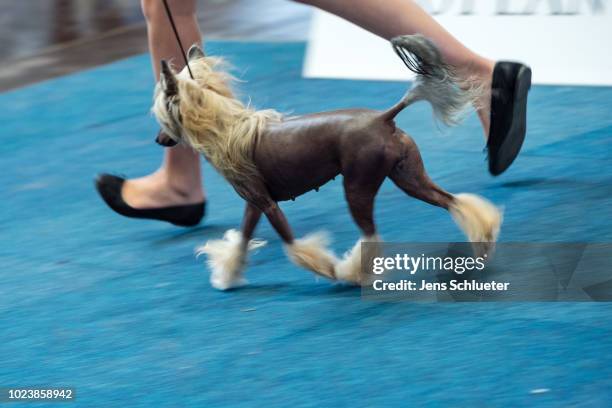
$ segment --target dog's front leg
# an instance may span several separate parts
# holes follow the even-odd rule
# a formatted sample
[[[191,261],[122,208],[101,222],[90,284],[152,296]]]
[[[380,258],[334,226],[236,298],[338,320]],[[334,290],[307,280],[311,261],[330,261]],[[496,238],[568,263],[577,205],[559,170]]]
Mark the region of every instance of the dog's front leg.
[[[225,290],[244,285],[246,281],[243,276],[243,272],[245,267],[248,251],[264,246],[267,242],[259,240],[253,240],[252,236],[257,224],[261,217],[261,211],[251,204],[247,203],[244,214],[241,233],[233,229],[226,232],[222,240],[210,240],[202,247],[197,249],[197,255],[205,254],[209,257],[207,262],[212,271],[210,279],[211,285],[220,290]]]
[[[294,240],[292,231],[284,214],[280,208],[277,203],[273,202],[266,206],[266,207],[263,211],[272,226],[279,235],[286,245],[292,245]]]
[[[250,239],[251,240],[255,229],[262,215],[262,211],[249,202],[245,208],[245,212],[243,217],[242,230],[243,240],[247,244]]]
[[[314,272],[319,275],[335,280],[334,266],[338,260],[333,253],[326,248],[328,243],[326,236],[323,234],[313,234],[297,240],[293,239],[293,234],[285,216],[278,204],[274,203],[265,208],[264,213],[273,227],[281,237],[285,244],[285,249],[291,261],[298,265]]]

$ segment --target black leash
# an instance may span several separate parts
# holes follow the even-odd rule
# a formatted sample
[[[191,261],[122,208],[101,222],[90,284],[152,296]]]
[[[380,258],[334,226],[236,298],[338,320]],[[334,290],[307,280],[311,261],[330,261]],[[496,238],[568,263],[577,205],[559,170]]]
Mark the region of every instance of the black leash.
[[[162,0],[164,6],[175,36],[179,46],[182,55],[190,76],[192,80],[194,78],[190,68],[187,57],[184,50],[183,46],[178,33],[173,17],[167,2],[167,0]]]

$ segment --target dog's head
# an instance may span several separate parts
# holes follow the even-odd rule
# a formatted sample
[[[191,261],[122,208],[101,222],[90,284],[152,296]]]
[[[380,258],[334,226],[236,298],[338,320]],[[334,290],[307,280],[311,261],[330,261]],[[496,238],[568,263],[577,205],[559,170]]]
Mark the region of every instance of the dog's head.
[[[188,60],[193,79],[187,66],[178,73],[174,72],[169,63],[165,59],[161,61],[160,79],[156,86],[154,97],[153,111],[162,129],[156,141],[165,146],[171,146],[184,140],[183,130],[184,120],[183,116],[185,110],[205,109],[205,92],[212,92],[221,96],[234,99],[230,84],[234,78],[223,69],[226,65],[224,59],[212,57],[206,57],[200,46],[192,45],[188,52]]]

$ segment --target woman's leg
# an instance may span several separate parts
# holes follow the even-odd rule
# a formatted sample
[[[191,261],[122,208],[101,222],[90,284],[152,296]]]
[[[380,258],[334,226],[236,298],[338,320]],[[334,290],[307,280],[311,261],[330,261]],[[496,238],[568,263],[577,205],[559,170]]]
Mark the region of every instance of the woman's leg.
[[[204,195],[202,184],[199,155],[190,149],[179,145],[172,148],[165,148],[163,161],[161,167],[155,172],[142,178],[127,180],[123,186],[122,195],[124,200],[131,206],[135,208],[154,208],[197,203],[202,202]],[[141,4],[147,23],[148,37],[153,69],[157,81],[159,77],[160,59],[171,60],[178,69],[183,67],[183,59],[161,0],[142,0]],[[168,0],[182,42],[185,47],[202,42],[196,16],[196,0]],[[150,141],[153,142],[153,134]]]
[[[447,63],[453,65],[461,78],[467,81],[474,81],[489,91],[495,62],[485,58],[468,49],[439,24],[417,4],[412,0],[297,0],[312,5],[337,15],[356,24],[373,33],[387,39],[400,35],[420,33],[433,40],[440,49]],[[485,134],[489,133],[490,94],[485,92],[478,104],[478,112]]]

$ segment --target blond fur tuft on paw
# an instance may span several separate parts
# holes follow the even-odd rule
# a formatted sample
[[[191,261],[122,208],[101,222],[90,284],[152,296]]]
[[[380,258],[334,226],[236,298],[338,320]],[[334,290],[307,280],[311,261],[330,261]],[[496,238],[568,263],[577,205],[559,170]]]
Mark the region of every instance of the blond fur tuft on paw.
[[[365,242],[380,242],[380,238],[376,235],[368,237],[364,237],[356,242],[353,248],[348,251],[344,254],[343,259],[336,263],[334,270],[336,278],[341,281],[357,285],[362,285],[361,272],[362,250],[361,244]]]
[[[463,193],[453,196],[453,202],[449,209],[450,213],[457,224],[463,231],[466,236],[473,245],[475,253],[480,256],[491,253],[494,249],[503,219],[503,215],[502,211],[489,201],[476,195]]]
[[[330,279],[336,279],[334,269],[337,259],[333,253],[327,249],[329,242],[327,235],[323,233],[317,233],[308,235],[303,238],[296,240],[291,244],[284,247],[291,261],[297,265],[309,270],[317,274]]]
[[[213,287],[220,290],[226,290],[244,285],[246,281],[243,276],[243,272],[246,261],[247,252],[265,246],[267,241],[257,240],[250,240],[245,246],[242,235],[239,231],[234,229],[226,231],[222,240],[210,240],[204,245],[196,249],[196,257],[204,254],[208,256],[207,264],[211,270],[210,282]]]

